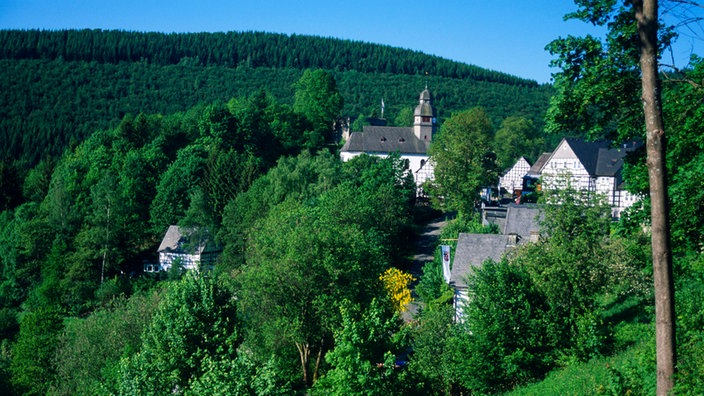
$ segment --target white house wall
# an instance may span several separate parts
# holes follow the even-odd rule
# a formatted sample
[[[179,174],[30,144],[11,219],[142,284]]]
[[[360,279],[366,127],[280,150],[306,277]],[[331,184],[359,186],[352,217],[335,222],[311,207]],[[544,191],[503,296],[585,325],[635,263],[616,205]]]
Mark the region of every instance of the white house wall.
[[[590,176],[569,145],[563,140],[541,170],[542,184],[544,190],[551,190],[565,188],[568,179],[572,189],[603,195],[608,200],[608,204],[612,207],[612,216],[616,218],[620,217],[622,211],[629,207],[640,198],[618,188],[616,176],[602,176],[594,177]]]
[[[454,292],[454,296],[453,301],[455,309],[455,320],[458,324],[464,321],[464,311],[465,307],[469,304],[469,296],[467,288],[461,288],[455,287]]]
[[[175,260],[180,259],[180,263],[183,268],[187,270],[197,269],[200,261],[200,255],[177,253],[168,253],[160,252],[159,255],[159,261],[161,270],[166,271],[170,269],[172,265]]]
[[[530,164],[523,158],[522,158],[516,162],[513,167],[506,172],[500,179],[499,186],[507,191],[513,195],[515,189],[522,189],[523,177],[527,174],[530,169]]]

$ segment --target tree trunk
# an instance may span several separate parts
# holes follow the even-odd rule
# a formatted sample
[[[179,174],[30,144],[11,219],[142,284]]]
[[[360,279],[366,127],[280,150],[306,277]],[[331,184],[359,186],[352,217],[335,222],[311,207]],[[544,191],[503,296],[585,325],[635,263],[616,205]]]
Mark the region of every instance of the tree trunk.
[[[298,343],[297,341],[296,346],[298,350],[301,364],[303,380],[304,385],[308,388],[311,384],[309,383],[308,366],[309,359],[310,355],[310,346],[306,343]]]
[[[324,343],[324,339],[325,338],[321,339],[320,346],[317,354],[314,371],[313,374],[313,382],[316,382],[318,378],[319,370],[322,359]]]
[[[675,332],[674,287],[672,272],[672,260],[670,243],[669,216],[669,209],[667,193],[666,140],[662,114],[660,84],[657,60],[658,0],[632,0],[638,25],[641,47],[640,62],[642,77],[642,96],[647,137],[647,162],[650,186],[651,206],[652,248],[655,296],[657,384],[657,395],[667,396],[673,389],[676,357]]]
[[[308,374],[308,363],[310,359],[310,346],[306,343],[302,343],[296,342],[296,348],[298,348],[298,355],[301,359],[301,369],[303,373],[303,384],[306,388],[310,388],[310,377]]]

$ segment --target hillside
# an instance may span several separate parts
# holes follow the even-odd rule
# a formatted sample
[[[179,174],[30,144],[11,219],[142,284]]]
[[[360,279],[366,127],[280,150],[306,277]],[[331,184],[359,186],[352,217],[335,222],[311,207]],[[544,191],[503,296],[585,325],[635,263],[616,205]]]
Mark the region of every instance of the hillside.
[[[326,38],[248,32],[172,34],[90,30],[50,31],[0,31],[0,85],[0,140],[7,143],[1,147],[0,159],[30,166],[46,155],[59,156],[67,146],[82,141],[95,131],[115,127],[126,114],[170,114],[189,109],[196,105],[246,96],[259,89],[264,89],[281,103],[292,104],[293,85],[307,68],[323,68],[333,72],[344,100],[343,116],[373,115],[383,97],[386,104],[386,117],[392,120],[402,108],[414,106],[419,91],[427,83],[435,95],[440,118],[448,117],[452,112],[475,106],[484,106],[496,124],[507,116],[520,115],[532,119],[539,128],[552,90],[550,86],[540,86],[532,81],[408,50],[373,44]]]

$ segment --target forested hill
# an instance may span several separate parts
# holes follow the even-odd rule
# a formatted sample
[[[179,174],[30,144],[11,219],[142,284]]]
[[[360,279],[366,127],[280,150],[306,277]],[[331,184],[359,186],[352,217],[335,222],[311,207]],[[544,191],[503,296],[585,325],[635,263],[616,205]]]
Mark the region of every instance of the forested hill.
[[[536,82],[507,74],[424,54],[420,52],[388,46],[331,38],[258,32],[199,33],[146,33],[111,30],[85,30],[38,31],[0,30],[0,57],[4,59],[51,59],[62,58],[69,61],[92,61],[107,63],[146,61],[158,65],[173,65],[182,62],[193,62],[205,66],[237,66],[304,69],[319,68],[341,71],[355,70],[363,73],[422,74],[453,78],[467,78],[477,81],[495,82],[513,85],[537,86]]]
[[[381,98],[385,101],[385,116],[393,125],[397,116],[417,105],[418,95],[427,83],[434,96],[434,103],[441,120],[454,112],[477,106],[484,107],[497,127],[505,117],[518,116],[530,119],[540,129],[552,90],[551,86],[408,50],[336,39],[261,33],[210,33],[172,34],[93,30],[27,31],[5,30],[0,33],[0,163],[9,163],[18,168],[28,169],[47,156],[58,157],[70,146],[82,142],[95,131],[115,128],[127,114],[170,114],[187,111],[195,106],[249,96],[259,90],[264,90],[282,104],[293,104],[294,84],[308,68],[321,68],[333,73],[344,102],[342,116],[378,116]]]

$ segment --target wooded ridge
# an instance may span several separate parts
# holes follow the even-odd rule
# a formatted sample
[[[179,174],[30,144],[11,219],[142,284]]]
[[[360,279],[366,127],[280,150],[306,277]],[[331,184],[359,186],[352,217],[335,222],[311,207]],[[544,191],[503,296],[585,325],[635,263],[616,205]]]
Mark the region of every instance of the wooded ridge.
[[[126,114],[171,114],[201,104],[247,96],[262,88],[283,104],[293,104],[293,85],[307,68],[325,68],[333,73],[344,101],[342,116],[378,116],[381,98],[386,102],[385,114],[392,122],[401,110],[414,107],[419,93],[427,83],[434,93],[440,119],[472,106],[484,106],[496,125],[509,115],[528,117],[540,128],[552,89],[527,80],[399,48],[327,38],[249,32],[172,34],[90,30],[44,31],[0,30],[0,139],[5,143],[0,150],[0,160],[19,163],[21,167],[31,166],[48,155],[59,156],[68,145],[79,143],[95,131],[115,128]]]

